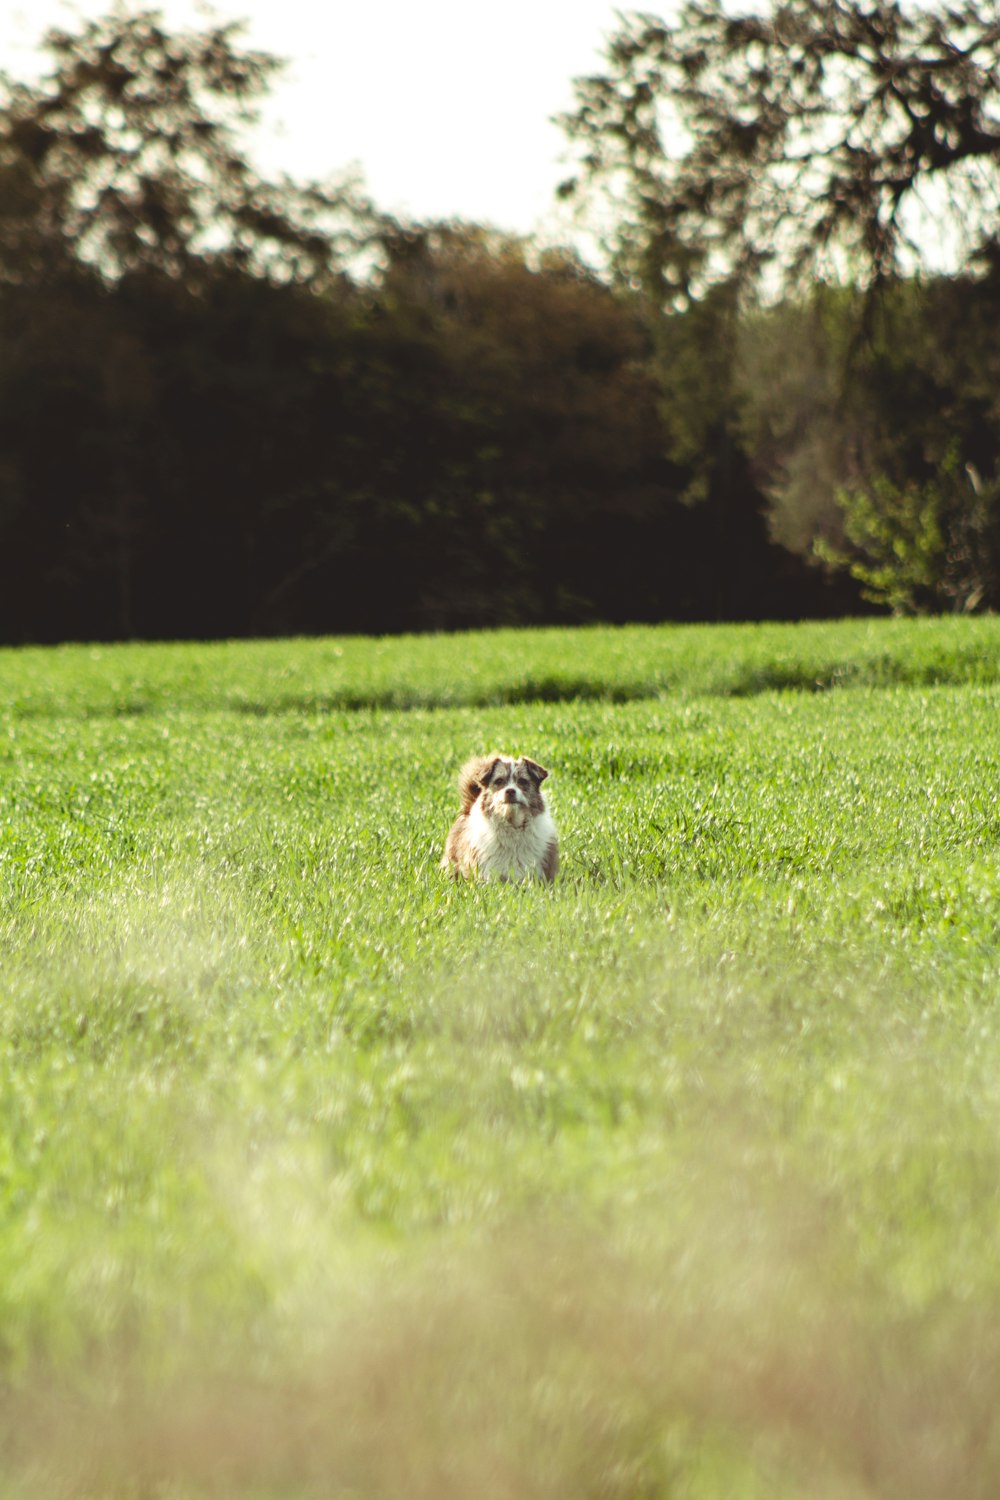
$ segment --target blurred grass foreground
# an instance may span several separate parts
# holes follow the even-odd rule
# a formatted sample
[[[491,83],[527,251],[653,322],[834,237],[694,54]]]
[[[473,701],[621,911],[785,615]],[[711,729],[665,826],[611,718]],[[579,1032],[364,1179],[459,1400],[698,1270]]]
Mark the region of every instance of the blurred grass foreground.
[[[999,625],[983,617],[819,625],[566,631],[0,652],[0,1214],[0,1497],[315,1497],[770,1497],[876,1500],[994,1496],[1000,1488],[1000,1023]],[[564,862],[554,889],[454,884],[436,869],[463,758],[492,744],[533,754],[547,766]]]

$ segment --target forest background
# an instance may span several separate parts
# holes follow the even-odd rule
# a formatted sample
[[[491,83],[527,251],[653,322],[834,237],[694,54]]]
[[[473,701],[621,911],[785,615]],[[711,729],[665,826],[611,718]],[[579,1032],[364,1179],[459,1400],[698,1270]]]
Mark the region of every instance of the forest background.
[[[380,211],[350,175],[322,183],[265,180],[244,152],[241,137],[280,62],[242,47],[238,26],[170,33],[155,12],[123,9],[46,39],[52,69],[38,85],[0,76],[0,642],[230,637],[296,633],[370,633],[602,621],[786,619],[856,612],[995,609],[1000,601],[1000,12],[996,4],[919,8],[794,0],[742,18],[697,0],[671,22],[623,14],[600,75],[576,81],[576,109],[564,119],[570,168],[562,193],[587,228],[594,254],[515,238],[490,225],[403,222]]]

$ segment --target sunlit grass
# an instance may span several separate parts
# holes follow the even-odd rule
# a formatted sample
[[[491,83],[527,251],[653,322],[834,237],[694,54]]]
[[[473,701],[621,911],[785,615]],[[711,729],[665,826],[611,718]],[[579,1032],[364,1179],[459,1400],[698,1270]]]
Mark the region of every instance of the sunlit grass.
[[[137,714],[226,708],[245,713],[478,706],[493,707],[529,702],[628,702],[656,696],[742,695],[784,689],[823,691],[841,686],[996,682],[1000,676],[1000,624],[994,616],[714,626],[543,629],[376,639],[355,637],[158,646],[152,656],[146,646],[30,648],[4,653],[4,699],[19,714]]]
[[[1000,1208],[1000,791],[996,622],[989,620],[721,630],[545,633],[432,640],[101,649],[0,655],[8,708],[0,719],[0,1357],[11,1394],[0,1494],[792,1496],[993,1495],[1000,1479],[997,1215]],[[436,869],[463,758],[495,743],[546,763],[564,862],[553,890],[453,884]],[[583,697],[519,703],[547,655],[549,680],[587,684]],[[802,679],[803,691],[749,690],[759,682]]]

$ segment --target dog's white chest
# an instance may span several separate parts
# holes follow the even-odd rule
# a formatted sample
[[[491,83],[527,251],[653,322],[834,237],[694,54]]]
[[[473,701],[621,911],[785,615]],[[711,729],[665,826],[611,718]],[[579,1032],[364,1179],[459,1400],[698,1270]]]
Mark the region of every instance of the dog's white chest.
[[[542,874],[542,864],[548,850],[556,836],[553,820],[547,810],[530,819],[524,828],[516,829],[503,820],[487,818],[477,802],[470,811],[468,818],[468,841],[476,856],[476,866],[481,877],[514,880]]]

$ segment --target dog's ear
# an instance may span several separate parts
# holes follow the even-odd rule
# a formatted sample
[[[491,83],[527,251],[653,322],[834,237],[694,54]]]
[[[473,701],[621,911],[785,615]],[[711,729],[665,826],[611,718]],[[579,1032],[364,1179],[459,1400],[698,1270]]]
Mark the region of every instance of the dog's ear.
[[[473,757],[463,767],[459,775],[459,787],[462,813],[467,813],[483,790],[500,758],[498,755]]]
[[[533,760],[527,757],[523,757],[523,764],[528,772],[538,785],[549,776],[549,772],[539,764]]]

